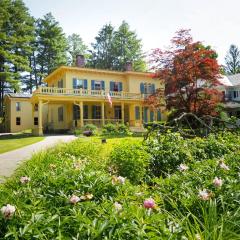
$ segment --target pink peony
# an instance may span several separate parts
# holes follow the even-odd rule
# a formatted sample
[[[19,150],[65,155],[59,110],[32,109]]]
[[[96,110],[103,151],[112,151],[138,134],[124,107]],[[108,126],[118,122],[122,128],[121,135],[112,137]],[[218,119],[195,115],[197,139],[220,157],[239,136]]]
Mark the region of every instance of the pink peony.
[[[145,200],[144,203],[144,207],[148,209],[152,209],[156,207],[154,199],[150,198],[149,198]]]
[[[10,219],[14,214],[16,210],[15,206],[13,206],[9,204],[6,204],[8,205],[2,207],[1,210],[2,213],[6,219]]]
[[[75,204],[80,201],[80,198],[78,196],[74,195],[73,194],[69,200],[70,203]]]
[[[204,200],[205,201],[210,199],[211,195],[211,193],[210,193],[205,189],[199,191],[199,195],[198,195],[200,199]]]
[[[26,176],[22,176],[20,179],[20,182],[23,184],[25,184],[29,182],[30,180],[30,178]]]
[[[213,181],[214,186],[217,187],[221,187],[223,183],[223,180],[221,178],[215,177]]]
[[[179,164],[181,165],[177,168],[182,172],[187,170],[190,168],[188,166],[184,164]]]

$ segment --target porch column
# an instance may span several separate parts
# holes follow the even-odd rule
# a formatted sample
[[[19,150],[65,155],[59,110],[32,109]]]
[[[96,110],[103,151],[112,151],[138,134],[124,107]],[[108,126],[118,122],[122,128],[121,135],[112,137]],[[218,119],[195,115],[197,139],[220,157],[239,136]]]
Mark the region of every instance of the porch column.
[[[104,111],[105,113],[104,106],[104,102],[102,102],[101,105],[101,113],[102,121],[102,125],[105,125],[105,120]]]
[[[49,103],[48,108],[48,124],[52,123],[51,122],[52,117],[51,116],[51,106]]]
[[[42,120],[42,109],[43,103],[42,105],[42,100],[39,100],[38,107],[38,135],[43,135],[43,131]]]
[[[124,103],[122,101],[121,106],[121,110],[122,120],[123,125],[124,123]]]
[[[80,105],[80,127],[83,127],[84,126],[83,117],[83,103],[81,100]]]
[[[140,114],[139,112],[140,116],[140,121],[141,127],[143,125],[143,121],[142,117],[143,111],[143,107],[141,105],[139,108]]]

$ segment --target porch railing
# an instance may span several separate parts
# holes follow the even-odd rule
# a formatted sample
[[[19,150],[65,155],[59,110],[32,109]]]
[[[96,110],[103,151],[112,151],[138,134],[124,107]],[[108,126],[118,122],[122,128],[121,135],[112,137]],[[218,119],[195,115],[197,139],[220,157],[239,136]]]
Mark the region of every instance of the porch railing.
[[[145,94],[138,93],[122,92],[124,91],[119,92],[111,91],[99,90],[79,89],[58,88],[52,87],[40,87],[36,90],[35,90],[34,94],[54,95],[74,96],[89,97],[91,97],[106,98],[108,94],[113,98],[124,99],[143,99],[146,97]]]

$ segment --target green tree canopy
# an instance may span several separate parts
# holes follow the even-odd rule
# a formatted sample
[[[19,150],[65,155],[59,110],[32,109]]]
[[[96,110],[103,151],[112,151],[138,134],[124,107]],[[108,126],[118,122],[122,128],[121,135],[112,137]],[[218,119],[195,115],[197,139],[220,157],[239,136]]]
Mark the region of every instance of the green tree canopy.
[[[226,65],[225,70],[227,74],[235,74],[240,72],[240,52],[237,46],[233,44],[231,44],[228,52],[225,58],[225,61]]]
[[[0,0],[0,115],[3,111],[3,98],[5,91],[19,90],[20,77],[22,72],[29,71],[28,55],[31,51],[30,43],[33,39],[34,33],[34,28],[33,19],[30,15],[25,5],[22,0]]]
[[[146,64],[143,57],[141,40],[137,38],[137,34],[133,31],[130,30],[129,24],[124,21],[123,22],[116,31],[111,24],[104,25],[100,31],[95,39],[95,43],[92,43],[93,50],[91,52],[91,56],[89,64],[90,67],[106,69],[125,71],[125,66],[127,62],[133,62],[133,69],[137,71],[146,71]]]
[[[68,64],[71,65],[75,65],[75,59],[77,55],[84,55],[85,57],[87,56],[86,49],[87,51],[87,47],[84,43],[80,35],[73,33],[73,34],[68,36],[67,40],[68,46]]]

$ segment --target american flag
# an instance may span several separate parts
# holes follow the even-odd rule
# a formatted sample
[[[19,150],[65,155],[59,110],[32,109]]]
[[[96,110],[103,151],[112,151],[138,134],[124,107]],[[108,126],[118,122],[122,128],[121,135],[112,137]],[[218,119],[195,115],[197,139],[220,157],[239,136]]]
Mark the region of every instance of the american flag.
[[[109,93],[107,95],[108,101],[111,107],[112,107],[112,99]]]

